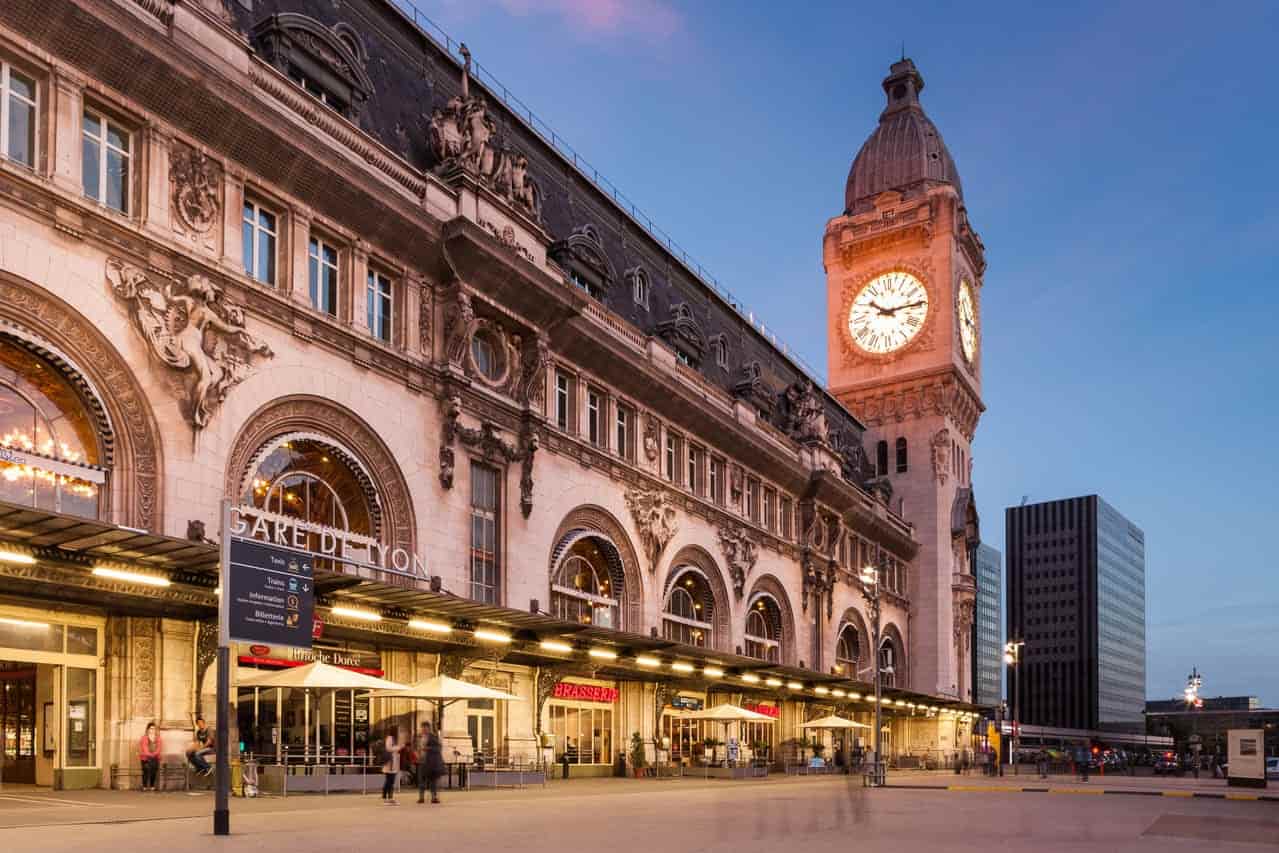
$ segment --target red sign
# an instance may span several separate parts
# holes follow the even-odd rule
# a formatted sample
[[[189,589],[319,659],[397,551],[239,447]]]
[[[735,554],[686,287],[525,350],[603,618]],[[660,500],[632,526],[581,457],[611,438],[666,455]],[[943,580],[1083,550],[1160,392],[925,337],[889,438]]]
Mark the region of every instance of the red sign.
[[[312,635],[312,639],[319,639],[322,637],[324,625],[324,621],[322,617],[318,615],[313,616]]]
[[[259,657],[269,656],[271,650],[271,646],[259,644],[253,644],[249,648],[251,655]]]
[[[556,684],[553,694],[553,698],[606,703],[612,704],[616,700],[618,692],[615,688],[562,681]]]
[[[772,705],[764,705],[760,704],[744,703],[742,707],[747,710],[773,718],[780,718],[780,708]]]

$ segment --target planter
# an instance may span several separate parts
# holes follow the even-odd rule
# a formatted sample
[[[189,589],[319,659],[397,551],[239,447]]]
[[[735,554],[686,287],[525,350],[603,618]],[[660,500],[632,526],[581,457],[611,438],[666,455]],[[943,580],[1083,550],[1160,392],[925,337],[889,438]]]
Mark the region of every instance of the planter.
[[[634,776],[637,779],[643,778],[645,774],[645,770],[642,768],[633,768]]]

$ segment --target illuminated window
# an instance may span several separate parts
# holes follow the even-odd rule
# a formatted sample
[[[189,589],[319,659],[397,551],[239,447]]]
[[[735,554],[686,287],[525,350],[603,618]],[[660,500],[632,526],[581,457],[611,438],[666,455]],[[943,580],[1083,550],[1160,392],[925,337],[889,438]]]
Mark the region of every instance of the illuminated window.
[[[586,537],[574,543],[563,559],[552,580],[551,589],[551,611],[554,616],[564,620],[606,628],[618,628],[620,581],[614,578],[609,556],[616,558],[612,544],[594,537]]]
[[[678,574],[669,591],[663,609],[662,630],[664,639],[692,646],[707,647],[712,646],[712,624],[714,600],[708,583],[700,571],[692,568],[685,568]]]
[[[755,597],[751,603],[746,618],[744,651],[747,656],[773,663],[779,662],[781,625],[780,609],[775,599],[770,595],[762,594]]]
[[[499,472],[495,469],[472,461],[471,468],[471,559],[470,564],[471,586],[471,598],[476,601],[493,604],[500,604],[500,574],[498,541],[499,531],[499,503],[500,491]]]
[[[838,638],[836,650],[836,665],[841,675],[850,678],[857,678],[861,655],[860,650],[860,638],[855,626],[847,624],[841,630]]]

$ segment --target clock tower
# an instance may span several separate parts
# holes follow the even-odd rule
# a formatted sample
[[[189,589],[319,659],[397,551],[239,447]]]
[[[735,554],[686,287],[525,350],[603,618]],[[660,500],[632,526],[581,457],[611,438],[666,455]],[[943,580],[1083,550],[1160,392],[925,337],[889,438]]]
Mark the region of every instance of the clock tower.
[[[981,411],[981,286],[985,266],[983,245],[968,219],[958,170],[938,131],[920,106],[923,78],[909,58],[893,64],[882,86],[888,100],[876,127],[855,158],[847,180],[844,212],[827,223],[823,249],[828,291],[828,373],[831,392],[867,425],[866,443],[881,495],[912,524],[921,546],[908,582],[911,611],[906,665],[911,689],[972,701],[972,633],[975,586],[973,567],[978,534],[971,480],[971,444]]]

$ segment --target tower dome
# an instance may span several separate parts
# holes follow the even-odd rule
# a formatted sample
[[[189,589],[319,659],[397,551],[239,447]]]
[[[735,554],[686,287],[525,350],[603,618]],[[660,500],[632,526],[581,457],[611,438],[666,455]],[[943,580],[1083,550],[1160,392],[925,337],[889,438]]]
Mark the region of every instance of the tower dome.
[[[937,184],[951,184],[962,200],[962,187],[956,166],[937,128],[925,114],[918,98],[925,84],[911,59],[904,59],[892,65],[882,85],[887,97],[887,104],[880,117],[878,126],[863,145],[852,164],[846,185],[845,213],[853,213],[870,209],[872,198],[885,191],[893,190],[908,194],[925,190]]]

